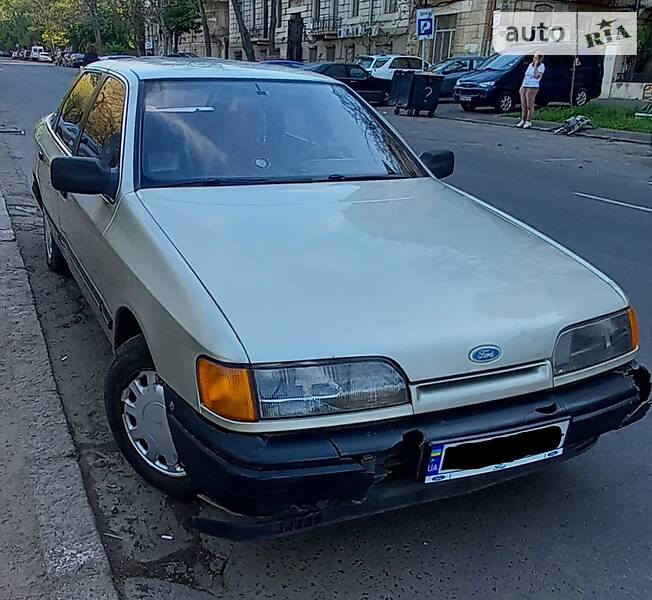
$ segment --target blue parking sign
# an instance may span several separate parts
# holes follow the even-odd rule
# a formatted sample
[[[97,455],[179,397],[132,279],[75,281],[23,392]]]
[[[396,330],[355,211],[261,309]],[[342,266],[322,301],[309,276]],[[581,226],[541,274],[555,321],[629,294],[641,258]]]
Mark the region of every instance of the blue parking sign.
[[[433,39],[435,30],[435,10],[430,8],[417,9],[416,19],[417,35],[418,40],[429,39]]]

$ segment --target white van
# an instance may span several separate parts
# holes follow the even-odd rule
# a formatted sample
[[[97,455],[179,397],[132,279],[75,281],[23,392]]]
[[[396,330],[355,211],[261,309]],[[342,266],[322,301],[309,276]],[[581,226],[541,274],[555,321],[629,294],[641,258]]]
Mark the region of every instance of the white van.
[[[31,61],[38,61],[40,55],[44,50],[43,46],[32,46],[31,48],[30,55],[29,57]]]

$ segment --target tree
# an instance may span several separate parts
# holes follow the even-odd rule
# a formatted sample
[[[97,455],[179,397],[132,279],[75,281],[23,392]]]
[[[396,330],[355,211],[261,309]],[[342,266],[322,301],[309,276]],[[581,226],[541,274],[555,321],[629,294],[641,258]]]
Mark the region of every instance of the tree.
[[[204,0],[197,0],[203,36],[205,52],[205,56],[210,57],[212,56],[212,50],[210,32],[206,12],[205,4]]]
[[[230,0],[235,14],[239,32],[242,40],[243,49],[248,61],[255,62],[255,55],[249,31],[244,22],[242,11],[241,0]]]
[[[166,26],[173,38],[174,51],[178,52],[178,42],[181,34],[197,30],[200,20],[200,16],[198,6],[195,0],[171,0],[164,8],[163,16]]]
[[[281,18],[277,14],[277,10],[278,4],[277,0],[271,0],[270,5],[270,14],[268,36],[268,56],[276,56],[276,46],[275,37],[277,22],[277,18]]]

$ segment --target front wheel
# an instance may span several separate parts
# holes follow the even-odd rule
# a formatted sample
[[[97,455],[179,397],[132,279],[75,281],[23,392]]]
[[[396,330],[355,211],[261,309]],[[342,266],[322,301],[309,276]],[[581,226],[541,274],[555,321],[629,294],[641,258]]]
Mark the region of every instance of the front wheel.
[[[510,92],[505,91],[500,93],[494,105],[497,112],[502,113],[507,113],[512,111],[515,105],[514,95]]]
[[[46,263],[49,269],[55,273],[61,275],[66,275],[69,271],[68,266],[54,237],[54,234],[48,217],[44,211],[43,216],[44,240],[45,247]]]
[[[106,375],[104,390],[105,411],[110,428],[123,455],[137,472],[146,480],[169,495],[180,498],[189,498],[195,496],[196,488],[179,459],[168,424],[165,404],[163,383],[157,372],[143,335],[138,335],[120,346]]]

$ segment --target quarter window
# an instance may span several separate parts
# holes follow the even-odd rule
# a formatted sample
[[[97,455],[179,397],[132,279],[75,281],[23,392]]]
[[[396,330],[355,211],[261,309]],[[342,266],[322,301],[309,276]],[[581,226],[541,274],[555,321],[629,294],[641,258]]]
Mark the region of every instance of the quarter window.
[[[88,106],[90,100],[101,78],[100,73],[88,72],[82,75],[70,92],[63,103],[55,130],[57,135],[72,152],[79,132],[79,128],[84,114]]]
[[[125,88],[123,84],[113,77],[109,77],[105,82],[97,95],[90,111],[81,137],[77,154],[84,157],[99,158],[103,164],[112,168],[117,167],[119,163],[123,122],[123,115],[125,100]]]

